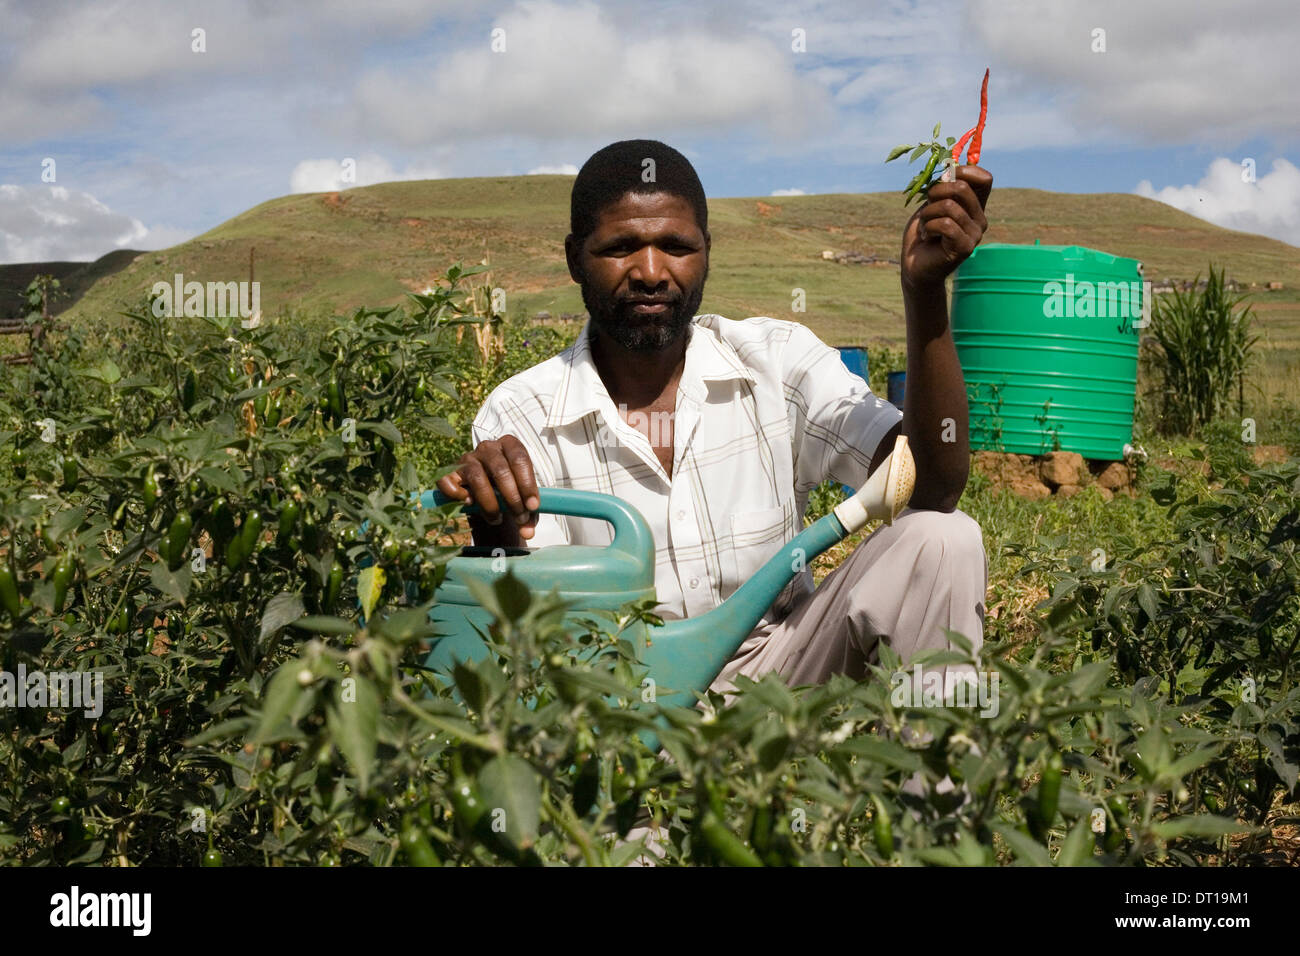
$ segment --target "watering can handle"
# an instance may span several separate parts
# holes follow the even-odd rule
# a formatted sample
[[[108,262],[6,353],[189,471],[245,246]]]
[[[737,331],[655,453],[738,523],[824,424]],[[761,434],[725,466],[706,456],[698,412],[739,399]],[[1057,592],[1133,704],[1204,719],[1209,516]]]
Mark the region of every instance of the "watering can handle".
[[[628,503],[614,496],[574,489],[540,488],[538,513],[590,518],[607,521],[613,528],[613,539],[608,548],[627,553],[640,560],[653,562],[655,547],[650,529],[643,516]],[[456,501],[436,489],[418,493],[421,508],[435,508]],[[477,514],[481,509],[476,505],[468,505],[463,509],[466,514]],[[504,500],[498,495],[501,509],[506,510]]]

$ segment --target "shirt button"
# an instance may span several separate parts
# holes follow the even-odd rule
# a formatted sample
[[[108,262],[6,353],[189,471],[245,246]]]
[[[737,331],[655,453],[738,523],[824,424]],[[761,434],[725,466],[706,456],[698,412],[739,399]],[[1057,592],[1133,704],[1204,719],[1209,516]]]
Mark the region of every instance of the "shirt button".
[[[689,583],[691,588],[694,589],[698,588],[700,582],[698,578],[692,578]]]
[[[685,509],[678,509],[676,516],[678,520],[684,520],[686,515]]]

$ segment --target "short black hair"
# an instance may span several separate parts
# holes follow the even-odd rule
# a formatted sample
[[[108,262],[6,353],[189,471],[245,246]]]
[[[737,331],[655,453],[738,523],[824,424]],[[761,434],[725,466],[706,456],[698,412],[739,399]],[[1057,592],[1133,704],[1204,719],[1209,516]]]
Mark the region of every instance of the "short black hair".
[[[576,177],[571,194],[571,233],[580,245],[594,231],[600,211],[629,193],[668,193],[678,196],[692,206],[698,228],[707,235],[707,205],[703,187],[692,165],[680,152],[657,140],[635,139],[615,142],[599,150],[586,161]],[[646,158],[654,161],[654,180],[648,182],[642,177]]]

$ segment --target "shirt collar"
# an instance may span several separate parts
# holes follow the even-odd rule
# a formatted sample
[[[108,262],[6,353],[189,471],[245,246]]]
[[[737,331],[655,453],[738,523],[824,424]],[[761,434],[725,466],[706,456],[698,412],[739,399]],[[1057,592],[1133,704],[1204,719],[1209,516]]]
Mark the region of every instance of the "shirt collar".
[[[590,347],[592,321],[589,317],[577,340],[564,354],[564,371],[552,405],[545,422],[545,427],[556,428],[613,407],[612,400],[595,366]],[[733,346],[719,335],[715,321],[721,317],[710,314],[695,316],[691,326],[682,378],[679,383],[679,390],[690,399],[702,404],[706,394],[706,382],[739,379],[757,382],[753,372],[746,367]]]

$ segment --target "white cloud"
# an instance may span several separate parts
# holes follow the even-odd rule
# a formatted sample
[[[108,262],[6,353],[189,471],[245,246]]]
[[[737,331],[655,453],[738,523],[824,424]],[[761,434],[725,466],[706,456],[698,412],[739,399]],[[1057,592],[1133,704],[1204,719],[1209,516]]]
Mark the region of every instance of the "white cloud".
[[[6,184],[0,186],[0,262],[63,261],[90,261],[115,248],[160,248],[181,231],[165,227],[156,234],[138,219],[112,210],[90,194],[57,186],[25,186]]]
[[[377,136],[408,146],[509,136],[543,139],[620,135],[629,138],[654,135],[656,130],[717,132],[743,124],[759,124],[783,138],[831,127],[830,97],[823,86],[800,75],[789,52],[762,34],[712,31],[705,25],[666,31],[658,20],[620,22],[588,0],[567,4],[546,0],[522,0],[490,23],[492,30],[504,30],[505,52],[492,52],[487,29],[480,43],[452,52],[442,52],[408,71],[384,67],[365,74],[357,85],[346,118],[354,136]]]
[[[1211,163],[1204,177],[1195,185],[1167,186],[1157,191],[1148,180],[1141,181],[1133,191],[1138,195],[1157,200],[1226,228],[1265,235],[1300,247],[1300,169],[1285,159],[1274,159],[1271,171],[1262,175],[1255,169],[1256,183],[1243,182],[1243,165],[1229,158],[1218,158]]]
[[[1295,105],[1295,91],[1300,82],[1300,57],[1296,56],[1295,4],[1286,0],[1237,0],[1230,4],[1188,4],[1181,0],[1092,0],[1088,3],[1051,4],[1032,0],[974,0],[965,10],[963,31],[988,52],[1001,95],[1024,105],[1037,102],[1070,124],[1089,143],[1118,138],[1126,144],[1210,143],[1220,148],[1261,134],[1279,141],[1300,135],[1300,112]],[[1093,30],[1105,30],[1105,52],[1093,52]],[[1005,128],[1009,117],[1000,105],[990,112],[990,129],[996,119]],[[1038,127],[1044,143],[1055,142],[1054,130]]]
[[[303,160],[296,165],[290,175],[290,192],[295,193],[332,192],[359,186],[366,186],[384,182],[432,179],[443,178],[443,174],[432,166],[410,166],[398,172],[384,157],[371,153],[354,159],[354,181],[344,181],[344,160],[328,159]]]
[[[544,165],[535,167],[527,171],[526,175],[571,175],[576,176],[580,169],[575,164],[561,164],[559,165]]]
[[[775,189],[769,194],[772,196],[802,196],[807,194],[804,190],[797,188]]]

